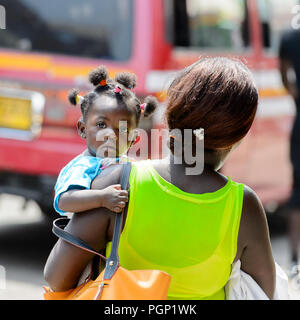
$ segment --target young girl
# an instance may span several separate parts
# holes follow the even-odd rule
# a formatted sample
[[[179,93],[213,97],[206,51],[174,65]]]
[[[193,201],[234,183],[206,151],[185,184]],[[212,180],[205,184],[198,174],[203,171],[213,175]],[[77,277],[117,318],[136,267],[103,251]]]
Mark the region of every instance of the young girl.
[[[137,127],[142,116],[147,117],[153,113],[157,105],[157,100],[151,96],[147,96],[143,105],[131,90],[136,86],[136,75],[124,72],[117,74],[114,80],[109,79],[107,71],[103,65],[89,73],[89,80],[95,87],[94,91],[87,93],[84,97],[78,96],[78,89],[72,89],[68,97],[70,102],[74,105],[80,104],[82,117],[77,123],[78,132],[82,138],[86,139],[87,149],[67,164],[61,171],[55,186],[54,209],[63,216],[67,212],[79,212],[101,207],[105,207],[115,212],[120,212],[128,200],[127,191],[121,189],[119,184],[112,185],[102,190],[90,190],[91,182],[104,168],[125,158],[126,153],[134,141],[128,142],[127,135]],[[119,146],[119,133],[126,135],[126,143]],[[112,154],[117,158],[106,158]],[[119,121],[122,121],[120,127]]]

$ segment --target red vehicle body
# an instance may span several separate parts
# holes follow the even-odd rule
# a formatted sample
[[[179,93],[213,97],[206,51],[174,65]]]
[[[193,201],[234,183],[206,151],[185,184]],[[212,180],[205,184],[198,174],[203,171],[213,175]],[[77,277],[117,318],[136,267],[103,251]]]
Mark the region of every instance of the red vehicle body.
[[[87,75],[90,70],[102,64],[106,65],[111,75],[117,72],[127,70],[135,73],[138,78],[138,85],[135,91],[140,97],[150,94],[156,95],[162,103],[161,110],[163,110],[164,88],[159,82],[172,72],[182,68],[195,61],[201,55],[218,55],[239,56],[244,59],[260,80],[264,77],[265,72],[277,72],[278,62],[275,51],[272,55],[264,53],[262,25],[259,16],[256,0],[247,0],[247,11],[249,38],[248,48],[245,52],[207,51],[203,48],[188,50],[176,48],[166,35],[166,29],[174,26],[169,24],[166,12],[167,2],[178,6],[178,1],[148,0],[132,0],[132,8],[131,51],[128,59],[120,61],[114,59],[72,55],[34,50],[22,50],[0,45],[0,90],[0,97],[7,98],[6,89],[14,96],[26,91],[40,93],[44,99],[39,100],[43,107],[36,121],[37,129],[33,135],[22,135],[23,130],[2,126],[0,133],[0,192],[16,194],[36,201],[45,213],[51,212],[53,200],[51,196],[57,176],[64,165],[85,149],[85,141],[81,139],[77,133],[75,124],[80,116],[80,110],[70,106],[66,98],[68,90],[73,87],[78,87],[82,93],[90,89],[87,83]],[[223,174],[228,174],[234,179],[247,183],[258,193],[265,205],[284,202],[290,191],[291,177],[288,150],[289,134],[293,119],[293,112],[284,112],[290,109],[292,104],[282,86],[258,84],[262,101],[284,98],[287,105],[285,111],[257,117],[251,130],[243,143],[235,152],[222,170]],[[147,129],[164,127],[163,122],[157,117],[148,122],[142,122],[142,127]],[[8,14],[11,6],[7,0],[4,5]],[[9,20],[7,15],[7,30],[0,30],[3,33],[10,30]],[[3,107],[0,99],[0,113]],[[104,14],[113,15],[113,11]],[[41,7],[45,1],[40,1]],[[114,27],[118,31],[118,24]]]

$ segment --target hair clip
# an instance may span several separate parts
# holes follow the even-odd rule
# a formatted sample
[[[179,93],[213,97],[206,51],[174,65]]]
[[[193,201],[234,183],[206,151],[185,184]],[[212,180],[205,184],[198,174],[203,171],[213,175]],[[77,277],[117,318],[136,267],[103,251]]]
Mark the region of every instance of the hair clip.
[[[84,99],[85,98],[79,95],[77,95],[75,99],[76,99],[76,104],[82,104],[82,103]]]
[[[99,83],[100,86],[106,86],[107,84],[107,83],[106,79],[102,79]]]
[[[144,115],[146,104],[147,103],[144,103],[140,105],[140,107],[142,115]]]
[[[122,93],[122,89],[117,85],[115,87],[115,91],[114,89],[115,93],[121,94]]]
[[[197,129],[193,130],[193,134],[200,140],[203,140],[204,138],[204,129],[202,128]]]

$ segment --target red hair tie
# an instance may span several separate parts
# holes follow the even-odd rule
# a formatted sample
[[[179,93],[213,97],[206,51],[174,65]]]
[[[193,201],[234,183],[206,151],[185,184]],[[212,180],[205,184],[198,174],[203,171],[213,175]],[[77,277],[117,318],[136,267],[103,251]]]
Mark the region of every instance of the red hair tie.
[[[105,86],[107,83],[106,79],[104,79],[99,82],[100,86]]]

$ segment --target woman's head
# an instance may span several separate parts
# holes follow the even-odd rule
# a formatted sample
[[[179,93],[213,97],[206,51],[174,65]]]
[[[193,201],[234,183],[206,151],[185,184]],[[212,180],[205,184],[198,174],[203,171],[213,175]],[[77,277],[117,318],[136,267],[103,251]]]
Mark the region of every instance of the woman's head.
[[[79,134],[86,139],[88,148],[91,154],[103,157],[108,155],[110,149],[114,149],[116,156],[122,155],[130,145],[128,138],[119,151],[119,133],[127,134],[138,127],[141,117],[149,117],[154,111],[157,106],[157,101],[152,95],[145,98],[144,104],[141,103],[132,90],[137,84],[136,76],[132,73],[124,72],[117,74],[114,79],[109,79],[107,69],[103,66],[100,67],[90,72],[89,77],[89,81],[95,86],[94,90],[88,93],[83,97],[79,96],[77,89],[72,89],[69,93],[68,97],[70,102],[74,105],[80,104],[82,117],[77,124]]]
[[[170,86],[167,93],[168,97],[166,112],[166,119],[170,130],[175,129],[193,129],[204,128],[204,146],[206,150],[220,150],[229,149],[243,138],[249,130],[253,122],[256,113],[258,101],[258,92],[250,72],[246,66],[240,61],[219,57],[213,58],[202,58],[179,73]]]

